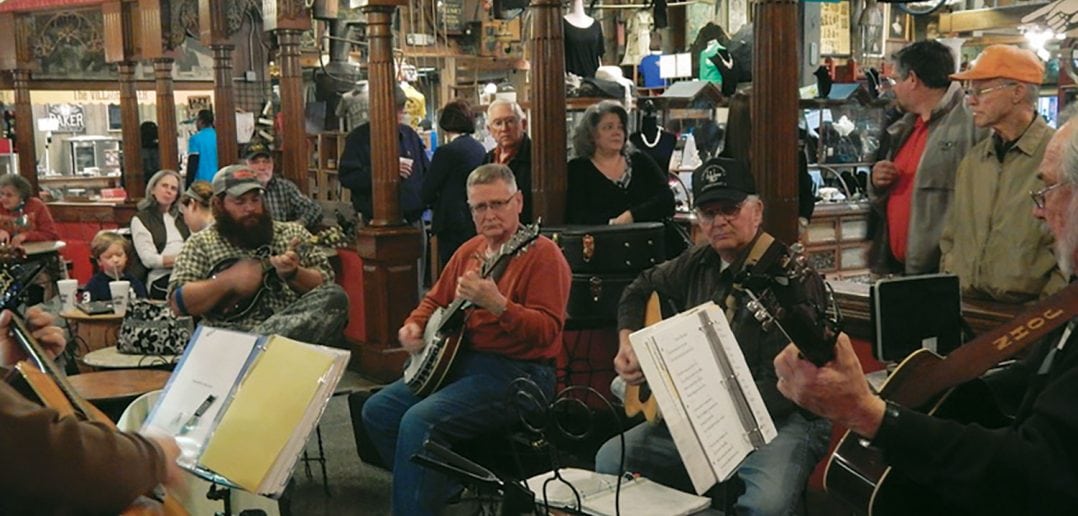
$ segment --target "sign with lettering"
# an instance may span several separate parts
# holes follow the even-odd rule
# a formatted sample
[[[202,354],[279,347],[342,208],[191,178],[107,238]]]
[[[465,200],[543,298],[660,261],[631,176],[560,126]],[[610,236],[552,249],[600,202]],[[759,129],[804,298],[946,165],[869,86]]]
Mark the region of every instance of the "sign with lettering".
[[[48,117],[57,120],[59,125],[57,132],[84,132],[86,120],[83,106],[76,104],[63,103],[65,104],[47,104],[46,107]]]
[[[464,27],[462,17],[464,0],[443,0],[441,12],[444,19],[445,29],[447,33],[454,34],[458,34],[462,33]]]

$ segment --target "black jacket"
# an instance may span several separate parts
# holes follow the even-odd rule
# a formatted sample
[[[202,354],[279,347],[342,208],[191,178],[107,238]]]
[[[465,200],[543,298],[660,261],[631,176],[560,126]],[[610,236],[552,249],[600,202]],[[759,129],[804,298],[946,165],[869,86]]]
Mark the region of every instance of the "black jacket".
[[[372,187],[372,157],[370,126],[369,122],[356,127],[347,135],[339,166],[339,180],[342,185],[351,190],[353,204],[357,212],[362,213],[368,223],[373,216]],[[419,219],[425,208],[421,195],[422,186],[429,164],[424,145],[418,134],[409,126],[398,124],[399,156],[413,160],[411,176],[400,180],[399,199],[402,216],[408,222],[413,222]]]
[[[674,214],[674,195],[667,182],[666,176],[648,155],[638,150],[630,154],[631,179],[627,188],[622,188],[608,179],[595,166],[590,158],[576,158],[569,161],[566,197],[566,224],[607,224],[609,220],[628,210],[632,213],[635,222],[661,222]]]
[[[466,180],[469,174],[485,160],[485,148],[470,135],[463,135],[450,142],[437,148],[430,163],[430,169],[422,187],[423,204],[433,207],[432,220],[432,232],[437,233],[445,231],[474,231],[474,227],[467,204]]]

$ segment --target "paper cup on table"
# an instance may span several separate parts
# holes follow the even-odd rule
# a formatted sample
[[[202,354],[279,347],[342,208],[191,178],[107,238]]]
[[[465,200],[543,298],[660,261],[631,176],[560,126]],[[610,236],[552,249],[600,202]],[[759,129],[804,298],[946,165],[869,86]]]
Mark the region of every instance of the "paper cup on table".
[[[114,308],[114,312],[118,315],[125,315],[128,304],[128,301],[130,293],[130,281],[111,281],[109,284],[110,291]]]
[[[57,281],[58,295],[59,293],[61,304],[61,312],[64,312],[73,310],[76,302],[76,293],[78,285],[78,281],[75,279],[66,279]]]

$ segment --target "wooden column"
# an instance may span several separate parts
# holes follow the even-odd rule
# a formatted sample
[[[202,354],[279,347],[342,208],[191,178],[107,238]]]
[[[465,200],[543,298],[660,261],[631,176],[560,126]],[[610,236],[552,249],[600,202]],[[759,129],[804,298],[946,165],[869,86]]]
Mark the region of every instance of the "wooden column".
[[[19,174],[30,182],[33,191],[38,192],[37,161],[35,143],[35,128],[30,93],[30,86],[31,74],[29,70],[23,69],[17,69],[12,72],[15,102],[15,117],[16,149],[18,153]]]
[[[532,109],[529,130],[532,140],[532,157],[531,170],[534,206],[532,212],[534,217],[542,217],[545,224],[560,224],[564,222],[566,179],[566,109],[564,79],[565,71],[563,25],[560,0],[533,0],[531,4],[533,18],[532,45]]]
[[[179,170],[178,144],[177,140],[178,136],[174,91],[173,72],[174,59],[167,57],[161,57],[153,60],[155,79],[156,101],[156,110],[158,129],[160,163],[162,169]]]
[[[305,122],[305,104],[302,92],[302,70],[300,64],[300,39],[303,31],[295,29],[275,30],[278,39],[281,73],[280,84],[281,109],[284,119],[290,122],[283,124],[281,139],[282,143],[282,167],[285,177],[297,185],[306,193],[309,187],[307,164],[308,164]]]
[[[798,50],[799,46],[798,7],[796,0],[758,0],[755,4],[755,32],[753,70],[753,93],[751,97],[752,134],[751,149],[751,164],[758,191],[765,203],[764,228],[780,241],[793,244],[798,238],[797,124],[799,108],[797,80],[791,80],[791,72],[795,77],[799,66]]]
[[[214,56],[214,111],[215,127],[217,136],[218,162],[220,167],[235,163],[238,157],[238,149],[235,114],[235,105],[233,89],[233,69],[232,54],[235,46],[229,44],[211,44]]]
[[[399,203],[399,157],[397,118],[394,97],[394,66],[392,58],[392,34],[390,25],[397,6],[405,4],[397,0],[371,0],[363,9],[368,21],[370,100],[371,148],[378,150],[372,153],[373,201],[373,219],[369,225],[360,230],[357,241],[357,249],[364,262],[364,296],[367,337],[356,347],[361,372],[385,382],[399,377],[407,354],[400,350],[396,332],[410,311],[418,304],[417,261],[421,254],[420,235],[416,228],[404,224]]]
[[[145,187],[140,150],[141,146],[140,123],[138,109],[137,87],[135,81],[135,73],[136,63],[131,61],[123,61],[118,64],[121,113],[122,126],[123,172],[124,185],[129,197],[134,198],[144,197]]]

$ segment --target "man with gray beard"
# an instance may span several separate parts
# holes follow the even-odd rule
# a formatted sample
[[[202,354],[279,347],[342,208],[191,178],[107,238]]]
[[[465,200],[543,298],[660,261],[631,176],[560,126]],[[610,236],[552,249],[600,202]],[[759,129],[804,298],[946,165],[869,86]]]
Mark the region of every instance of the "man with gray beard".
[[[263,203],[263,188],[254,170],[247,165],[232,165],[218,171],[212,183],[214,197],[210,202],[216,219],[215,224],[188,239],[176,260],[169,287],[169,301],[176,314],[201,317],[207,325],[267,335],[276,334],[307,342],[334,345],[347,319],[348,299],[342,288],[334,283],[334,273],[322,251],[313,245],[300,245],[312,237],[309,232],[297,223],[273,221]]]
[[[1034,346],[1023,360],[984,378],[1004,412],[1014,415],[1013,424],[999,429],[939,419],[887,401],[870,391],[847,336],[839,337],[834,360],[819,368],[798,357],[797,349],[791,345],[774,359],[780,391],[801,406],[853,431],[880,450],[891,467],[946,503],[954,513],[985,514],[1072,514],[1078,503],[1078,417],[1078,338],[1075,334],[1076,317]],[[1045,187],[1032,192],[1032,215],[1044,222],[1056,238],[1055,253],[1059,265],[1073,287],[1078,256],[1078,132],[1072,130],[1062,143],[1062,160],[1042,166],[1038,175]]]

